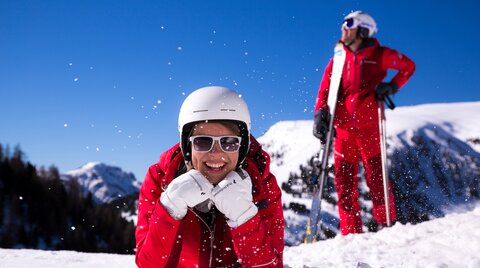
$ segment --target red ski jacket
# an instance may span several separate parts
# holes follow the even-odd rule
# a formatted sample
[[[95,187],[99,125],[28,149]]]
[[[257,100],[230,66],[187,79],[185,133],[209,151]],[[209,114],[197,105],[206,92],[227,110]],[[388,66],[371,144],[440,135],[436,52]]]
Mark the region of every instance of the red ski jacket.
[[[282,267],[283,263],[284,235],[284,222],[281,198],[281,192],[275,178],[269,171],[270,158],[253,137],[251,137],[251,146],[246,159],[242,167],[248,172],[252,180],[253,190],[253,200],[259,209],[257,215],[237,228],[230,228],[227,224],[224,215],[215,209],[214,215],[207,219],[196,210],[190,208],[183,220],[174,220],[159,202],[160,195],[170,182],[177,176],[184,159],[178,144],[162,154],[158,163],[150,166],[143,183],[140,192],[138,210],[138,222],[136,230],[136,262],[139,267],[275,267]]]
[[[415,63],[406,56],[392,49],[381,46],[376,38],[371,38],[355,53],[345,46],[346,57],[341,80],[335,115],[335,126],[345,129],[349,129],[363,126],[375,122],[378,124],[378,105],[375,99],[374,89],[376,85],[383,81],[387,74],[387,69],[393,69],[399,72],[390,80],[400,88],[404,85],[415,70]],[[315,107],[315,111],[327,107],[327,101],[333,62],[332,57],[326,68],[320,85]]]

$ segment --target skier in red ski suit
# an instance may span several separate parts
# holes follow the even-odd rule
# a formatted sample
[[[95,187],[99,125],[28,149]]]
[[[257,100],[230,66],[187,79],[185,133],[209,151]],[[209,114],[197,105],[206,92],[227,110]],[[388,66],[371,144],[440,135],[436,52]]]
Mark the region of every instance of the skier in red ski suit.
[[[136,236],[136,264],[141,267],[283,267],[284,231],[284,222],[280,190],[275,178],[269,171],[270,157],[250,134],[250,118],[248,107],[238,93],[223,87],[205,87],[192,92],[185,100],[180,110],[179,119],[180,142],[162,154],[159,162],[150,167],[140,190]]]
[[[381,46],[377,40],[371,37],[377,32],[376,24],[371,16],[360,11],[356,11],[346,16],[343,24],[341,41],[346,52],[346,58],[342,73],[334,119],[334,126],[336,135],[334,141],[334,159],[335,185],[338,196],[338,205],[340,221],[340,230],[343,235],[362,232],[362,223],[360,211],[357,173],[360,159],[362,160],[365,171],[366,181],[370,191],[370,197],[373,203],[373,216],[379,225],[386,225],[386,213],[383,186],[378,109],[377,100],[383,100],[386,96],[396,93],[408,80],[415,70],[415,63],[404,55],[392,49]],[[333,63],[332,58],[326,68],[320,85],[315,107],[314,128],[314,135],[325,143],[329,120],[327,100]],[[395,221],[396,215],[392,191],[389,184],[390,199],[389,204],[391,222]],[[388,69],[393,69],[398,71],[390,82],[382,82],[385,77]]]

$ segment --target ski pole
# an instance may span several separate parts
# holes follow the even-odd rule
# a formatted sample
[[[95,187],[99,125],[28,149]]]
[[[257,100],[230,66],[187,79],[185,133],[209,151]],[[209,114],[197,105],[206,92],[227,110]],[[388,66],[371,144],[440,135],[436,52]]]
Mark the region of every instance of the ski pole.
[[[384,101],[379,99],[378,104],[379,127],[380,135],[381,156],[382,168],[383,186],[384,190],[385,210],[386,216],[387,226],[391,226],[390,215],[389,199],[390,199],[388,187],[389,183],[388,176],[387,178],[388,172],[387,162],[386,141],[386,121],[384,107]]]

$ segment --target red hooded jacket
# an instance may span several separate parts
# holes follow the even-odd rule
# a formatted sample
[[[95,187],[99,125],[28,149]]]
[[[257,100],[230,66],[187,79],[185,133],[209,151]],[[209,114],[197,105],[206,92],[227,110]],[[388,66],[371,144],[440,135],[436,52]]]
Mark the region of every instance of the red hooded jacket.
[[[170,182],[177,176],[184,159],[178,144],[165,152],[160,157],[160,161],[150,167],[140,190],[136,236],[137,245],[136,262],[139,267],[282,267],[282,263],[284,244],[284,222],[281,198],[281,192],[275,178],[269,171],[270,158],[252,136],[249,153],[242,167],[248,172],[252,180],[253,190],[253,200],[259,209],[258,213],[251,219],[237,228],[231,228],[227,225],[225,217],[216,208],[213,217],[206,218],[197,210],[189,209],[183,220],[174,220],[159,202],[160,195]]]
[[[345,129],[364,126],[374,122],[378,123],[378,105],[375,99],[374,89],[387,75],[387,69],[393,69],[398,71],[391,81],[401,88],[415,71],[415,63],[406,56],[392,49],[380,46],[379,42],[375,38],[371,38],[355,53],[344,46],[346,53],[346,57],[344,65],[335,114],[335,126]],[[325,70],[320,86],[318,95],[316,100],[315,111],[317,111],[321,108],[326,108],[333,63],[333,59],[331,59]]]

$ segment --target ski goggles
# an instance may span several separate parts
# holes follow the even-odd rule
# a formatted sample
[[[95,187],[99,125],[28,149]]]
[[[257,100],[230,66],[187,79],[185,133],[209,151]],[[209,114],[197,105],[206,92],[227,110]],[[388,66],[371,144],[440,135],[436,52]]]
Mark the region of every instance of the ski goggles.
[[[360,21],[353,18],[347,18],[349,19],[345,19],[342,25],[343,26],[347,28],[347,29],[351,29],[356,28],[359,26],[360,22]]]
[[[193,150],[201,152],[208,152],[212,150],[216,140],[218,142],[222,151],[228,153],[236,152],[240,149],[241,137],[235,136],[217,136],[219,137],[203,135],[199,135],[197,136],[191,136],[189,139],[193,146]]]

